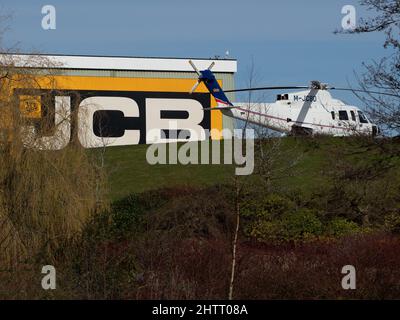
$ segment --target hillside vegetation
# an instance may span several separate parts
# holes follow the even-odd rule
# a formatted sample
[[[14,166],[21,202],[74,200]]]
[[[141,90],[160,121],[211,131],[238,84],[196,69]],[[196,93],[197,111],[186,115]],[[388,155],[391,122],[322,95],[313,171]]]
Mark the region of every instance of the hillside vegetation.
[[[119,147],[90,151],[90,156],[107,171],[109,204],[89,215],[81,231],[74,235],[60,236],[52,253],[38,251],[22,276],[15,277],[0,292],[1,297],[47,298],[190,299],[226,299],[228,295],[232,252],[232,242],[236,225],[236,214],[239,207],[240,218],[234,298],[250,299],[321,298],[337,299],[350,298],[369,299],[398,298],[400,294],[400,195],[399,142],[395,139],[374,140],[357,138],[348,139],[316,137],[273,139],[256,142],[256,168],[253,175],[235,178],[233,165],[148,165],[145,160],[146,146]],[[38,287],[25,285],[38,277],[33,271],[50,262],[56,266],[58,274],[57,290],[45,292]],[[344,291],[341,286],[341,268],[349,263],[357,268],[357,290]],[[259,157],[261,151],[270,153],[268,157]]]

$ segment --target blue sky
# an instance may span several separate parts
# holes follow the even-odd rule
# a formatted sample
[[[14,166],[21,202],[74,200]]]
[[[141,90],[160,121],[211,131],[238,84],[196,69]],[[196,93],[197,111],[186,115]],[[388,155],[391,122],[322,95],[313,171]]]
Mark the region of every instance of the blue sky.
[[[48,53],[69,54],[186,57],[212,57],[216,55],[224,56],[225,51],[229,50],[231,58],[238,59],[237,87],[244,87],[248,76],[247,68],[253,59],[258,75],[258,85],[304,85],[315,79],[338,86],[347,86],[347,82],[355,83],[353,72],[361,72],[361,62],[381,58],[385,53],[382,34],[361,35],[334,35],[333,30],[341,28],[341,7],[347,4],[354,5],[357,10],[357,18],[369,14],[354,0],[332,0],[328,1],[312,0],[301,1],[291,0],[273,0],[269,1],[251,0],[243,1],[213,0],[194,1],[188,0],[107,1],[47,0],[2,0],[0,7],[3,14],[12,13],[13,19],[7,23],[10,29],[5,36],[5,45],[10,46],[17,43],[20,50],[28,52],[32,50]],[[56,6],[57,30],[42,30],[41,25],[41,7],[48,4]],[[335,93],[338,97],[355,104],[359,101],[349,94]]]

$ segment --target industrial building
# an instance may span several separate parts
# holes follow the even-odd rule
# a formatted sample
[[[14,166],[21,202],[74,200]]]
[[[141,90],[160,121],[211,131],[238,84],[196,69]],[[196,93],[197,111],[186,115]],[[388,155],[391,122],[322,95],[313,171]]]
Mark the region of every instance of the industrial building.
[[[149,129],[159,126],[161,130],[165,120],[176,119],[182,123],[189,118],[193,108],[200,112],[192,117],[203,117],[197,123],[205,129],[220,129],[233,127],[232,119],[224,116],[220,111],[199,111],[197,105],[207,109],[216,105],[214,100],[203,85],[192,95],[188,93],[198,77],[187,61],[191,59],[199,69],[205,69],[214,61],[213,71],[224,90],[235,89],[234,75],[237,70],[237,61],[230,59],[163,58],[92,56],[58,55],[43,55],[47,60],[53,62],[49,68],[41,67],[40,75],[51,74],[54,79],[55,87],[51,87],[43,81],[40,89],[44,91],[56,91],[62,99],[54,100],[55,108],[60,101],[74,105],[79,105],[82,109],[90,103],[96,102],[101,107],[89,107],[89,121],[95,122],[100,113],[107,115],[107,123],[110,127],[107,134],[110,139],[110,145],[125,145],[150,142],[146,136]],[[11,55],[17,66],[26,67],[27,55]],[[89,133],[95,139],[100,136],[97,124],[91,123],[90,128],[93,132]],[[23,95],[24,88],[19,88],[18,94]],[[97,143],[93,144],[87,143],[87,147],[95,147]],[[41,105],[38,110],[43,110]],[[233,96],[229,97],[234,100]]]

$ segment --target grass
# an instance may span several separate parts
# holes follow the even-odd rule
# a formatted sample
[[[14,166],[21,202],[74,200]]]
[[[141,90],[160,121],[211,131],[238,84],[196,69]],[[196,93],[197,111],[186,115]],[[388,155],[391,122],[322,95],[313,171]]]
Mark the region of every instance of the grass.
[[[184,186],[203,186],[231,182],[234,175],[234,165],[151,165],[146,162],[146,155],[147,145],[137,145],[133,146],[110,147],[105,150],[105,161],[109,177],[110,193],[111,200],[118,200],[132,193],[138,193],[163,187]],[[278,171],[283,170],[279,178],[273,182],[276,186],[290,190],[300,190],[304,193],[309,194],[322,188],[329,183],[326,174],[332,164],[332,149],[340,148],[347,152],[360,150],[363,160],[373,159],[374,155],[374,149],[364,150],[364,148],[352,140],[337,138],[321,137],[312,139],[308,138],[282,138],[274,164]],[[293,159],[297,159],[294,167],[288,168]],[[358,157],[355,162],[361,161]]]
[[[118,200],[132,193],[142,192],[168,186],[185,185],[192,186],[207,185],[214,184],[218,182],[223,183],[229,181],[233,175],[233,165],[151,165],[146,162],[146,155],[147,145],[138,145],[136,146],[110,147],[106,149],[105,158],[108,171],[110,187],[110,196],[112,200]]]

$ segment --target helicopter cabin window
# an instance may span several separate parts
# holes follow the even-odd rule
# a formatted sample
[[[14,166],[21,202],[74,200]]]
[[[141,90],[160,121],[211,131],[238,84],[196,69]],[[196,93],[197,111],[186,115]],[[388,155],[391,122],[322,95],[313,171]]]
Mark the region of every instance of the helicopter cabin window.
[[[356,121],[356,119],[355,112],[351,110],[350,112],[352,121]]]
[[[347,111],[342,110],[340,111],[339,112],[339,120],[349,120],[348,116]]]
[[[333,111],[331,111],[331,115],[333,120],[335,120],[335,112]]]
[[[368,121],[366,117],[363,113],[362,111],[358,111],[359,118],[361,123],[368,123]]]
[[[277,97],[277,101],[285,100],[289,100],[289,98],[288,94],[278,94]]]

